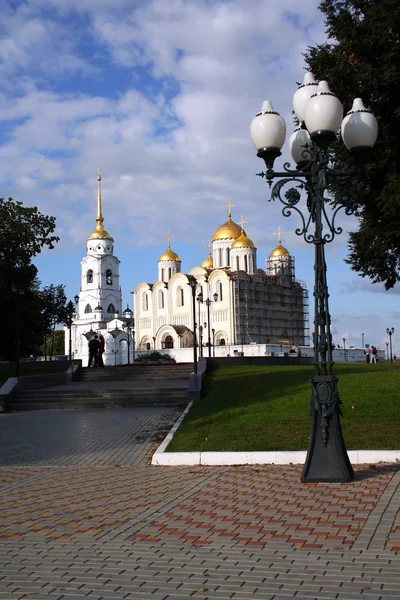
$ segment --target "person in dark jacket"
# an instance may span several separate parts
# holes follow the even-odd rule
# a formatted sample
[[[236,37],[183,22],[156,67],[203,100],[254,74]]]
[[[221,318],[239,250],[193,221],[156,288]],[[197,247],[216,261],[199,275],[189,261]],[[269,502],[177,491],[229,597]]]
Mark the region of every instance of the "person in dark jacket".
[[[103,354],[105,350],[105,340],[102,334],[99,334],[99,345],[98,360],[98,364],[100,367],[104,367],[103,356]]]
[[[96,367],[98,364],[98,359],[100,344],[97,335],[93,335],[95,336],[89,341],[89,360],[88,367],[91,367],[93,362],[93,367]]]

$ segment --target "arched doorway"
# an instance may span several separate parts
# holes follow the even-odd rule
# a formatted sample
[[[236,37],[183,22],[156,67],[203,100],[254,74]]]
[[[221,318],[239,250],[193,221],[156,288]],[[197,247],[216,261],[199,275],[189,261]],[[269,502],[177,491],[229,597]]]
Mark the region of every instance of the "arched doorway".
[[[174,348],[174,342],[172,336],[168,335],[167,335],[165,339],[164,338],[163,347],[166,349],[170,349]]]

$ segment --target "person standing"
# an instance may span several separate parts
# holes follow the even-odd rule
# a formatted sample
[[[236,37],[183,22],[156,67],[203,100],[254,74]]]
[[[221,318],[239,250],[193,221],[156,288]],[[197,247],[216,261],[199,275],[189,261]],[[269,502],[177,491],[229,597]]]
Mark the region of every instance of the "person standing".
[[[101,334],[99,334],[99,345],[98,360],[98,364],[100,367],[104,367],[103,356],[105,349],[105,340],[103,335]]]
[[[100,344],[98,338],[97,334],[95,334],[93,338],[89,341],[89,360],[88,367],[91,367],[93,361],[93,367],[96,367],[98,364],[98,357]]]

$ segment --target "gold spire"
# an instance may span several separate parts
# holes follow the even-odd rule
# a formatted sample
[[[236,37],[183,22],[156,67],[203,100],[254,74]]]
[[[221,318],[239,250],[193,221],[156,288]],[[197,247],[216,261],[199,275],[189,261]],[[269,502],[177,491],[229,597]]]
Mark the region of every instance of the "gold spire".
[[[271,257],[277,257],[290,256],[289,252],[286,248],[282,246],[281,241],[281,234],[285,232],[281,232],[280,226],[278,226],[278,231],[273,233],[273,235],[277,235],[278,237],[278,244],[275,249],[271,252]]]
[[[111,235],[105,230],[103,225],[104,219],[102,215],[102,208],[101,185],[101,180],[100,167],[98,167],[98,178],[97,176],[98,184],[97,211],[96,222],[96,227],[94,231],[89,235],[88,239],[113,239]]]

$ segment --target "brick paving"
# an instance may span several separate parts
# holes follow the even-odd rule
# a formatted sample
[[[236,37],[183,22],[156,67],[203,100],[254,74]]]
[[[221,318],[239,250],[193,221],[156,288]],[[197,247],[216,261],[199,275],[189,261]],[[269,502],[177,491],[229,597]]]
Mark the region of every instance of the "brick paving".
[[[400,598],[400,472],[397,465],[358,466],[353,484],[301,484],[299,466],[183,467],[149,467],[149,458],[161,432],[172,425],[178,413],[169,409],[135,409],[118,411],[55,411],[0,416],[0,599],[35,600],[115,599],[170,600],[176,599],[245,600],[324,599],[350,600],[357,598],[380,600]]]

